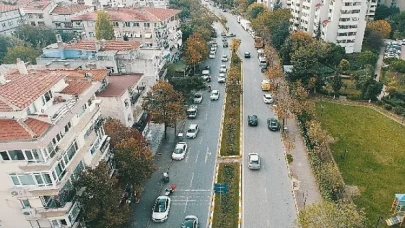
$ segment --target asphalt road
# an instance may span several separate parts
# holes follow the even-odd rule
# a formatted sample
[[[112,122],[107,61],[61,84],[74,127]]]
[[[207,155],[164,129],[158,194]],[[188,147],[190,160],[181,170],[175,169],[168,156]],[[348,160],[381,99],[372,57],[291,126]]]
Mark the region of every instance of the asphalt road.
[[[243,138],[244,146],[242,184],[243,193],[242,228],[266,227],[281,228],[285,227],[290,228],[294,226],[294,222],[297,216],[295,204],[292,193],[291,184],[288,174],[280,133],[269,131],[267,127],[267,118],[274,117],[274,113],[271,106],[263,103],[262,97],[264,93],[261,89],[261,81],[266,77],[261,72],[258,64],[257,51],[254,47],[253,39],[237,22],[236,16],[226,13],[221,13],[227,17],[227,25],[232,33],[237,34],[237,38],[242,40],[239,50],[239,54],[243,58],[243,53],[247,51],[251,53],[251,59],[243,59],[243,88],[244,93],[243,97],[244,101],[243,114]],[[261,169],[256,171],[249,170],[247,167],[247,153],[258,153],[261,157]],[[259,125],[256,127],[249,127],[247,123],[247,116],[253,114],[257,115],[259,119]],[[219,11],[216,7],[214,10],[218,13]]]
[[[199,125],[200,131],[196,139],[185,139],[188,145],[188,153],[183,161],[171,161],[171,154],[174,146],[168,147],[162,146],[163,150],[166,148],[167,151],[159,151],[162,154],[156,158],[156,163],[159,169],[147,183],[140,202],[134,206],[134,220],[131,227],[143,228],[150,227],[164,227],[171,228],[180,227],[183,220],[186,215],[196,215],[200,221],[200,227],[207,227],[208,218],[212,192],[217,149],[224,94],[224,84],[218,84],[217,79],[221,62],[221,55],[225,54],[229,54],[229,50],[221,46],[221,40],[220,35],[217,39],[218,47],[216,58],[207,60],[205,64],[211,67],[212,82],[210,83],[213,89],[219,89],[221,98],[217,101],[211,101],[209,98],[210,94],[207,90],[203,92],[203,103],[198,105],[198,115],[196,119],[192,120],[186,120],[185,131],[186,131],[191,122]],[[170,196],[172,201],[169,217],[167,221],[163,223],[154,223],[151,219],[152,209],[155,199],[160,195],[164,195],[164,189],[172,184],[176,184],[177,187],[174,193]],[[160,180],[163,172],[169,170],[170,183],[164,185]],[[219,34],[223,31],[219,24],[215,24]]]

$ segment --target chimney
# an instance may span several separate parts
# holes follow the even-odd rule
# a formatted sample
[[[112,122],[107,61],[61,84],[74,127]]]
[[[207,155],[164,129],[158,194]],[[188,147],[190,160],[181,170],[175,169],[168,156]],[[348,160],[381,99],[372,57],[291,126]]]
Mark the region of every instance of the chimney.
[[[98,51],[102,48],[101,47],[100,41],[96,40],[98,41],[95,41],[95,45],[96,51]]]
[[[20,74],[27,75],[28,73],[28,71],[24,62],[25,61],[21,61],[20,58],[17,58],[17,68]]]
[[[100,43],[100,48],[101,46],[100,50],[105,50],[106,42],[105,38],[104,40],[103,38]]]

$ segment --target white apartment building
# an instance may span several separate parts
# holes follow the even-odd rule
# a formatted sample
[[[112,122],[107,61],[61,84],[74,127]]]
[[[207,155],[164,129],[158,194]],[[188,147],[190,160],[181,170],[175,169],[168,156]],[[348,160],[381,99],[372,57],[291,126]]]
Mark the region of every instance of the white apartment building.
[[[303,30],[314,36],[320,31],[321,35],[321,38],[327,42],[333,42],[345,48],[346,53],[361,52],[363,38],[367,22],[367,14],[371,17],[373,16],[375,11],[371,10],[375,6],[374,1],[372,4],[363,0],[292,0],[291,9],[292,17],[291,21],[293,30]],[[376,0],[370,0],[371,2]]]
[[[0,3],[0,34],[3,35],[12,35],[12,34],[16,29],[19,25],[23,24],[23,13],[18,6],[11,5],[7,5],[2,3]]]
[[[405,1],[401,0],[378,0],[378,4],[381,5],[385,5],[389,7],[397,7],[401,10],[399,11],[404,11],[405,9]]]
[[[279,0],[257,0],[257,4],[258,3],[265,5],[268,9],[273,10],[275,5],[278,1]],[[282,8],[286,8],[290,6],[291,4],[291,0],[280,0],[280,2],[282,6]]]
[[[177,15],[180,11],[171,9],[149,8],[139,7],[141,8],[125,8],[105,9],[105,12],[109,15],[114,27],[114,34],[117,40],[122,40],[124,36],[128,36],[129,40],[141,42],[143,47],[162,47],[171,50],[178,49],[182,44],[182,35],[180,29],[180,22]],[[84,38],[95,40],[95,27],[97,16],[97,11],[72,18],[74,30],[83,30],[86,37]]]
[[[94,7],[79,4],[75,4],[62,2],[56,5],[49,13],[51,18],[52,18],[52,28],[56,30],[56,31],[69,32],[77,33],[81,31],[74,31],[73,28],[73,24],[71,18],[73,17],[82,15],[94,11]]]
[[[21,6],[21,10],[22,10],[25,17],[25,23],[34,26],[44,26],[51,27],[52,25],[52,20],[49,13],[56,5],[54,2],[47,0],[41,0],[39,1],[33,1],[28,4],[27,3],[23,6]]]
[[[0,190],[0,209],[2,213],[0,225],[4,227],[33,228],[47,228],[78,227],[77,219],[80,209],[76,201],[72,181],[86,166],[95,167],[102,159],[108,161],[111,157],[109,150],[109,138],[104,132],[100,110],[101,101],[96,99],[95,94],[104,88],[105,83],[96,80],[86,79],[75,79],[64,72],[56,70],[36,69],[28,69],[24,63],[18,60],[17,65],[18,69],[9,71],[0,77],[0,174],[1,183]],[[114,170],[111,165],[111,175]]]

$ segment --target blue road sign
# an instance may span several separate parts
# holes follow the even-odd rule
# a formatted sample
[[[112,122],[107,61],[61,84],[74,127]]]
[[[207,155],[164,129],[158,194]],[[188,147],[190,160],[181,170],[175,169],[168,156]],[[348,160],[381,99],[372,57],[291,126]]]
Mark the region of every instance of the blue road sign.
[[[216,194],[219,193],[223,194],[227,194],[229,189],[228,188],[228,184],[220,183],[214,183],[214,191]]]

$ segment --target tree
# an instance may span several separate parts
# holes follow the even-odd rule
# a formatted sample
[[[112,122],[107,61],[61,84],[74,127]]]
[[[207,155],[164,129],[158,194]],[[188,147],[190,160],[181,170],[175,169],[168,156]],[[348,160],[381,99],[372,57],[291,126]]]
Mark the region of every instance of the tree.
[[[377,32],[381,34],[382,36],[382,37],[386,38],[390,35],[391,31],[391,26],[387,21],[383,20],[378,20],[376,21],[372,21],[367,23],[367,28],[374,32]]]
[[[289,28],[290,24],[289,21],[282,21],[278,26],[273,32],[271,37],[271,41],[273,45],[273,47],[277,49],[278,50],[280,50],[285,41],[288,37],[290,33]]]
[[[0,64],[4,63],[3,62],[3,59],[6,55],[8,51],[9,48],[16,46],[24,46],[25,42],[14,37],[2,35],[0,35]],[[15,63],[14,61],[13,63]]]
[[[38,47],[41,48],[53,43],[56,43],[56,34],[53,29],[44,26],[36,27],[38,26],[33,26],[26,24],[22,25],[20,25],[14,33],[14,36],[18,38],[31,44],[33,48],[34,47]]]
[[[208,49],[207,44],[201,34],[197,33],[193,33],[187,40],[186,42],[185,53],[185,59],[188,64],[193,66],[194,68],[194,74],[195,72],[195,66],[202,62],[202,61],[208,57]]]
[[[202,90],[206,88],[206,84],[204,79],[201,77],[195,76],[191,76],[193,77],[174,77],[169,79],[169,83],[172,85],[175,90],[180,92],[182,93],[184,98],[186,99],[192,96],[192,91],[198,91]]]
[[[163,81],[158,81],[147,94],[143,101],[142,108],[147,112],[151,114],[154,122],[159,123],[164,123],[165,132],[165,139],[166,135],[167,126],[174,126],[176,129],[176,124],[179,119],[183,119],[185,116],[185,110],[183,104],[183,97],[181,93],[175,90],[172,85],[167,82]]]
[[[389,7],[383,4],[378,4],[375,13],[374,20],[382,20],[386,19],[391,18],[395,15],[400,13],[400,11],[398,7],[394,7],[394,6]]]
[[[335,203],[325,200],[322,201],[309,205],[300,211],[297,221],[299,227],[306,228],[313,228],[336,227],[341,227],[362,228],[366,227],[365,224],[365,213],[362,211],[357,211],[355,204],[348,204],[341,202]]]
[[[110,19],[110,17],[107,13],[107,12],[100,10],[101,11],[97,11],[97,17],[95,29],[96,31],[96,39],[99,40],[103,39],[108,40],[113,40],[114,38],[114,32],[113,25]]]
[[[260,14],[266,11],[263,4],[259,3],[254,3],[250,5],[249,5],[246,12],[247,16],[249,19],[253,19],[257,18]]]
[[[338,67],[338,64],[340,64],[341,60],[347,57],[346,52],[345,54],[345,49],[339,45],[334,43],[326,43],[325,49],[326,48],[327,49],[325,54],[325,58],[320,58],[319,60],[322,64],[332,68],[334,69]]]
[[[118,208],[121,200],[121,196],[123,192],[117,185],[117,178],[114,176],[110,178],[108,165],[102,161],[95,169],[88,167],[85,172],[80,173],[78,178],[73,183],[74,188],[77,192],[81,191],[81,194],[77,194],[77,199],[81,206],[82,212],[82,222],[84,222],[87,227],[96,227],[115,228],[124,224],[130,215],[129,205],[125,204],[122,207]]]
[[[340,71],[336,71],[334,76],[332,78],[332,88],[334,92],[334,97],[339,96],[339,92],[342,86],[343,86],[343,82],[340,74]]]
[[[366,28],[364,36],[363,45],[363,47],[369,50],[372,50],[379,51],[381,46],[384,44],[383,39],[383,35],[382,37],[381,33],[372,31],[370,29]]]
[[[147,143],[140,132],[132,128],[128,128],[121,124],[119,120],[109,118],[106,122],[104,126],[105,131],[111,138],[110,142],[114,152],[118,173],[118,178],[122,188],[125,188],[126,184],[131,184],[137,187],[142,187],[151,176],[156,169],[153,160],[152,151],[147,147]]]
[[[376,101],[377,100],[377,96],[380,94],[383,87],[383,84],[380,82],[378,82],[371,77],[369,77],[363,84],[361,88],[361,95],[363,99]]]
[[[3,59],[4,63],[12,64],[16,63],[16,59],[19,58],[23,61],[25,62],[29,62],[33,64],[36,64],[36,57],[40,56],[39,55],[34,49],[30,47],[20,46],[14,46],[16,47],[9,48],[6,55]]]
[[[63,32],[58,32],[61,36],[63,42],[68,42],[72,40],[74,39],[72,38],[77,38],[73,35],[75,34],[70,32],[65,32],[61,31]]]
[[[393,18],[394,26],[395,24],[396,29],[398,32],[400,36],[405,36],[405,11],[404,11],[400,13],[395,15]]]
[[[376,63],[378,59],[378,55],[370,51],[364,51],[359,54],[357,58],[357,62],[362,66],[365,67],[366,65],[370,65],[374,66]]]
[[[282,9],[282,4],[281,0],[276,0],[275,4],[274,2],[273,10],[275,11],[281,9]]]

